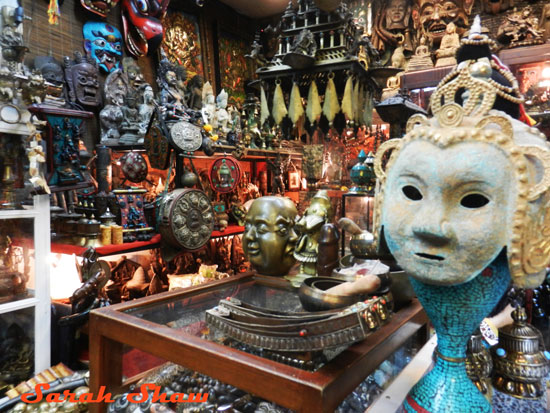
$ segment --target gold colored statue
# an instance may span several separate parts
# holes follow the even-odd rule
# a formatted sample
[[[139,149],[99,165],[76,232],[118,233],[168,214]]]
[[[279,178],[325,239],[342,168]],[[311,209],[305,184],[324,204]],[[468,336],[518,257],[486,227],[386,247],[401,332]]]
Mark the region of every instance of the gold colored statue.
[[[423,36],[420,38],[420,42],[415,51],[415,54],[411,58],[407,66],[406,72],[427,69],[433,68],[433,64],[428,46],[426,44],[426,38],[427,37]]]
[[[242,245],[245,256],[260,275],[281,276],[286,275],[295,262],[293,254],[298,237],[294,229],[295,220],[297,215],[297,209],[293,202],[288,198],[273,196],[265,196],[256,199],[251,205],[246,217]]]
[[[436,50],[435,55],[437,59],[435,67],[448,66],[452,66],[456,65],[457,61],[456,62],[455,54],[460,45],[460,41],[459,36],[456,32],[456,26],[451,21],[446,28],[446,33],[443,37],[441,41],[440,48]]]
[[[308,276],[312,276],[316,275],[316,265],[319,247],[319,237],[321,229],[323,225],[332,221],[333,217],[333,211],[331,203],[326,190],[319,190],[312,199],[310,204],[303,216],[296,224],[300,236],[293,256],[301,263],[300,268],[300,274]]]

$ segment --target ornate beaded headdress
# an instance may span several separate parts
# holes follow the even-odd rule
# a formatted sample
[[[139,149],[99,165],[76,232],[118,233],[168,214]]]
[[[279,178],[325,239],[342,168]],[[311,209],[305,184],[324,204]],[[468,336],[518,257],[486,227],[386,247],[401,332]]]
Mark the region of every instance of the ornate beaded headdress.
[[[485,57],[462,61],[453,71],[442,80],[432,95],[430,103],[433,117],[429,118],[419,114],[411,116],[407,124],[407,134],[401,139],[393,139],[384,143],[377,152],[374,166],[378,181],[375,205],[375,240],[381,246],[381,216],[387,171],[391,169],[401,149],[413,141],[423,140],[443,148],[462,142],[484,142],[495,146],[507,156],[515,173],[515,203],[511,207],[512,214],[508,232],[507,253],[510,272],[514,283],[521,287],[529,287],[540,284],[545,274],[545,269],[550,261],[550,167],[550,150],[543,133],[493,107],[498,96],[512,103],[521,103],[522,99],[516,80],[509,70]],[[464,44],[491,45],[491,41],[474,26]],[[496,69],[512,86],[504,86],[491,78]]]

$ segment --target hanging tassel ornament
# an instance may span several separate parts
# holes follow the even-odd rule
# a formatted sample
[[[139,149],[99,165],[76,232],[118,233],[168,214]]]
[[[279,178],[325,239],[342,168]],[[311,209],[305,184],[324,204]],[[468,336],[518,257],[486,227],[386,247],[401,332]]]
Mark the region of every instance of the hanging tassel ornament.
[[[304,110],[300,93],[298,85],[294,81],[290,97],[289,108],[289,117],[293,123],[294,127],[298,121],[302,116],[304,114]]]
[[[336,114],[340,111],[340,107],[337,94],[335,85],[333,79],[335,74],[331,73],[328,75],[329,81],[328,79],[325,95],[323,107],[323,113],[329,122],[329,125],[332,126]]]
[[[353,81],[351,76],[349,75],[345,85],[344,93],[341,106],[343,114],[345,115],[346,121],[350,121],[353,123],[354,118],[353,97]]]
[[[47,10],[48,18],[48,23],[51,25],[58,25],[59,23],[60,14],[59,1],[57,0],[50,0],[49,5]]]
[[[262,126],[269,117],[270,114],[269,111],[266,94],[262,84],[261,89],[260,104],[260,126]]]
[[[276,83],[275,94],[274,92],[273,103],[272,114],[277,125],[280,125],[285,116],[289,113],[288,112],[285,104],[283,92],[281,86],[281,81],[277,79]]]
[[[311,83],[308,94],[306,113],[307,117],[312,125],[317,121],[318,121],[322,113],[322,109],[321,105],[317,86],[314,80]]]
[[[361,81],[357,80],[354,85],[352,97],[352,101],[354,112],[353,118],[355,123],[360,126],[361,111],[361,107],[360,82]]]
[[[365,99],[363,115],[363,120],[366,126],[370,127],[372,125],[372,121],[374,106],[374,101],[372,93],[373,92],[367,91],[363,94]]]

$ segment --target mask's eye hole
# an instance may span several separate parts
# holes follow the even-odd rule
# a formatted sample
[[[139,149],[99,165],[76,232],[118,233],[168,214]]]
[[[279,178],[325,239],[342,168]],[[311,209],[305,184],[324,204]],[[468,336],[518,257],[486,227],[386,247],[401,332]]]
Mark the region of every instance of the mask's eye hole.
[[[402,188],[402,190],[405,196],[409,199],[414,201],[418,201],[422,199],[423,197],[419,190],[415,187],[411,185],[407,185]]]
[[[475,209],[480,208],[488,204],[490,201],[487,197],[481,194],[469,194],[462,198],[460,202],[462,206],[467,207],[465,208]]]

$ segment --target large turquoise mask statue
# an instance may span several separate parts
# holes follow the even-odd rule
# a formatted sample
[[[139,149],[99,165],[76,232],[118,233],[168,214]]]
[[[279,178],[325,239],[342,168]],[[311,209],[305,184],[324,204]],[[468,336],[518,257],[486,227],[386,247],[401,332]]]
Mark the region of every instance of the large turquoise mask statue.
[[[538,285],[543,279],[550,255],[550,151],[543,134],[502,112],[492,109],[497,96],[516,103],[522,101],[512,74],[487,58],[462,61],[455,70],[443,79],[431,98],[432,119],[416,114],[408,121],[406,137],[385,142],[377,153],[375,168],[379,181],[375,215],[376,234],[380,249],[388,248],[397,261],[410,276],[414,288],[434,326],[438,337],[435,366],[410,392],[404,403],[405,412],[493,412],[490,404],[466,375],[464,360],[468,338],[495,306],[511,282],[524,289]],[[497,70],[512,86],[503,87],[490,78]],[[485,41],[483,37],[474,37],[466,41],[472,43]]]
[[[102,22],[88,22],[83,25],[84,48],[88,56],[95,61],[100,69],[108,73],[120,68],[122,56],[122,37],[120,31],[115,27],[109,24]]]

